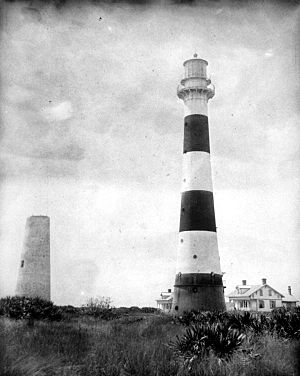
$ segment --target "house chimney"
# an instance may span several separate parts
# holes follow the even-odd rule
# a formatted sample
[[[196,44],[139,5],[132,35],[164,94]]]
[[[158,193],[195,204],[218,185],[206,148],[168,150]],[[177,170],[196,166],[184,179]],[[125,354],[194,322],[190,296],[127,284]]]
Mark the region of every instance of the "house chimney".
[[[168,289],[168,293],[171,293],[171,289]]]
[[[246,285],[246,280],[242,280],[242,285]]]
[[[267,282],[266,278],[262,278],[262,284],[264,285],[267,283],[266,280]]]
[[[288,294],[291,295],[292,295],[291,292],[291,286],[288,286]]]

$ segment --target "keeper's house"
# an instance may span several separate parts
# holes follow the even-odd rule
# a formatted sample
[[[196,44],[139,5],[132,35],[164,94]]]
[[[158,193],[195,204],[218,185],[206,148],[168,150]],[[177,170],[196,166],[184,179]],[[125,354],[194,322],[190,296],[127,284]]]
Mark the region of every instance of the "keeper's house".
[[[173,294],[171,291],[171,289],[168,289],[168,292],[162,292],[159,299],[156,300],[157,304],[157,308],[161,310],[166,313],[170,313],[170,312],[172,308]]]
[[[257,311],[266,312],[270,311],[275,308],[284,307],[295,307],[298,300],[291,295],[291,286],[288,287],[288,292],[287,296],[285,296],[267,284],[266,279],[262,279],[262,284],[258,285],[247,285],[246,280],[242,280],[242,285],[238,285],[234,291],[228,295],[229,300],[228,309],[231,310]]]

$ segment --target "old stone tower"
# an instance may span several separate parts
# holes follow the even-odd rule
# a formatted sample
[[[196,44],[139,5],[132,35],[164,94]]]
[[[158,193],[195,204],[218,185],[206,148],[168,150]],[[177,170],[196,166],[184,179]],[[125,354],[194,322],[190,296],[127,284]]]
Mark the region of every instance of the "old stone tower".
[[[26,222],[25,235],[18,276],[16,291],[16,295],[20,296],[37,297],[37,296],[46,300],[50,300],[50,218],[47,216],[30,216]]]

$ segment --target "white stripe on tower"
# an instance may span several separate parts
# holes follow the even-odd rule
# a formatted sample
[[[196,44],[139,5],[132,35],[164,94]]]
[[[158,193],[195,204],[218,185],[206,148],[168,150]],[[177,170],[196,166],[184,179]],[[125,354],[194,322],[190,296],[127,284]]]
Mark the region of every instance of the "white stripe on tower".
[[[218,274],[221,274],[219,254],[218,249],[217,236],[216,232],[206,231],[196,231],[186,231],[180,232],[179,241],[179,248],[177,262],[177,273],[210,273],[213,271]]]
[[[207,101],[207,100],[204,96],[199,93],[192,93],[189,98],[186,99],[184,109],[184,116],[186,116],[194,114],[200,114],[208,116]]]
[[[206,152],[196,151],[192,151],[184,154],[183,157],[183,167],[182,192],[193,190],[198,190],[213,191],[212,184],[211,168],[210,159],[210,154]]]

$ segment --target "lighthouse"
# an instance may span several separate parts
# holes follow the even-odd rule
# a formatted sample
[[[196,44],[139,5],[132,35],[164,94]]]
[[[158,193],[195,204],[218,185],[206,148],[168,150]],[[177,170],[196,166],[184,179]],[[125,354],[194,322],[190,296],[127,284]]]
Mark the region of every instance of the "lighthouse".
[[[46,300],[50,300],[50,218],[47,216],[32,216],[27,219],[25,229],[25,235],[20,264],[16,289],[16,295],[30,297],[39,297]]]
[[[214,96],[215,92],[211,82],[207,77],[207,61],[198,58],[196,53],[193,58],[184,62],[184,76],[177,90],[177,94],[184,104],[184,130],[183,153],[183,170],[181,196],[181,204],[179,234],[179,240],[172,312],[176,315],[181,315],[184,311],[199,310],[212,311],[225,309],[224,292],[218,247],[215,216],[211,169],[208,115],[208,100]]]

